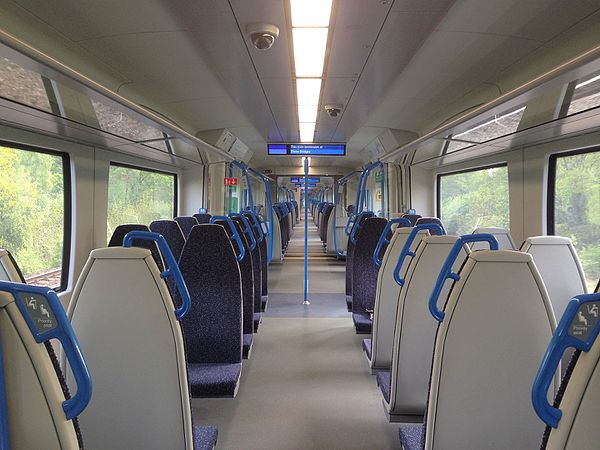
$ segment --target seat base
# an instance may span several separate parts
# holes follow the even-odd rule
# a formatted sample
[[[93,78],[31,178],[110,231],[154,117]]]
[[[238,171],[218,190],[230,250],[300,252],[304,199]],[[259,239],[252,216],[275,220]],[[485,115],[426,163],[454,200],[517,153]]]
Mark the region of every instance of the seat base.
[[[377,383],[380,389],[384,399],[387,404],[390,400],[391,390],[391,370],[383,370],[378,372],[376,377]]]
[[[243,359],[248,359],[250,356],[252,348],[253,340],[253,334],[244,334],[243,337]]]
[[[213,450],[216,446],[218,434],[217,428],[212,426],[193,426],[194,446],[194,450]]]
[[[238,389],[242,366],[242,363],[233,363],[229,364],[225,363],[204,364],[192,363],[188,365],[188,375],[191,391],[192,398],[205,397],[235,397]]]
[[[372,339],[367,338],[362,340],[362,347],[369,362],[370,364],[372,357]]]
[[[253,317],[254,323],[254,333],[258,332],[259,326],[262,320],[262,314],[260,313],[254,313],[254,319]]]
[[[357,334],[371,334],[372,330],[372,320],[369,315],[370,314],[364,313],[353,313],[352,317],[354,322],[355,328]]]
[[[399,435],[401,444],[403,450],[422,450],[424,443],[424,425],[402,425],[399,429]]]

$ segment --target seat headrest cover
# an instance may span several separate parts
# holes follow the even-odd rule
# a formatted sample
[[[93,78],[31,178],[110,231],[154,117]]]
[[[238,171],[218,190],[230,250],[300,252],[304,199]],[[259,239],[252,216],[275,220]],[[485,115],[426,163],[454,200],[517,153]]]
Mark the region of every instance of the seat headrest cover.
[[[115,229],[107,247],[115,247],[122,246],[124,237],[131,231],[144,231],[148,233],[149,229],[146,225],[138,224],[123,224],[125,225],[120,225]],[[164,264],[159,250],[156,243],[149,241],[138,240],[140,241],[134,241],[133,245],[136,247],[146,248],[150,250],[155,261],[160,271],[164,271]]]
[[[150,231],[161,234],[166,240],[176,260],[178,259],[185,243],[185,238],[180,226],[175,220],[157,220],[149,224]]]

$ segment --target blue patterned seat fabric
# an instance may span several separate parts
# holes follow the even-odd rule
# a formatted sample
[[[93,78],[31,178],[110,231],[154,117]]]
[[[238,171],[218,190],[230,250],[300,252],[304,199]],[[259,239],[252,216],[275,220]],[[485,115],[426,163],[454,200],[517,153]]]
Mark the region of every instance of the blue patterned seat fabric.
[[[391,389],[391,371],[389,370],[378,371],[376,378],[377,378],[377,382],[383,395],[384,399],[388,402],[390,401]]]
[[[109,242],[108,247],[115,247],[122,246],[124,237],[131,231],[150,231],[148,226],[140,224],[124,224],[118,226],[114,231]],[[133,240],[133,246],[138,247],[145,248],[151,251],[151,253],[160,271],[164,271],[164,266],[160,252],[156,243],[151,241],[141,240]]]
[[[268,299],[268,252],[267,241],[268,237],[266,234],[262,241],[258,243],[257,247],[259,248],[260,261],[261,289],[261,304],[259,309],[255,304],[255,312],[265,311]],[[247,213],[243,213],[251,223],[254,224],[251,214]],[[259,241],[259,232],[253,227],[255,238]]]
[[[399,429],[399,436],[400,440],[403,450],[422,450],[424,447],[424,425],[420,424],[404,424]]]
[[[186,240],[193,226],[198,225],[198,222],[195,217],[187,216],[179,216],[174,219],[180,226]]]
[[[402,218],[406,218],[411,222],[411,226],[415,226],[418,219],[419,219],[423,216],[416,214],[404,214],[403,213]]]
[[[434,217],[422,217],[417,220],[415,225],[430,224],[435,224],[440,225],[443,229],[444,227],[442,221],[438,218]],[[429,230],[430,234],[431,234],[435,235],[439,233],[432,231],[434,230]]]
[[[212,215],[207,213],[197,213],[192,216],[198,221],[199,224],[205,224],[209,223],[211,218],[212,218]]]
[[[164,236],[164,237],[167,242],[176,261],[178,261],[185,242],[185,237],[178,223],[173,220],[158,220],[150,223],[149,227],[150,231],[158,233]]]
[[[194,450],[211,450],[215,447],[217,442],[218,432],[217,428],[212,426],[193,426],[193,432]]]
[[[372,356],[372,339],[368,338],[362,340],[362,347],[363,349],[366,353],[368,359],[371,360]]]

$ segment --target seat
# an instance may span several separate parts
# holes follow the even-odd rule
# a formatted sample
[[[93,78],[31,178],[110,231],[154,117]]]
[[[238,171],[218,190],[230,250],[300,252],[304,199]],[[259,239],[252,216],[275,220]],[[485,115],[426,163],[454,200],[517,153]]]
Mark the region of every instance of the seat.
[[[600,324],[598,313],[600,306],[600,293],[576,295],[569,303],[546,352],[533,384],[532,393],[533,406],[541,420],[547,425],[543,436],[541,449],[568,450],[597,448],[600,440],[600,429],[597,422],[600,414],[600,342],[598,335]],[[563,352],[566,348],[576,349],[553,405],[548,403],[548,383],[556,371]]]
[[[186,240],[193,226],[198,225],[198,222],[195,217],[187,216],[179,216],[174,219],[180,226]]]
[[[224,227],[216,224],[202,224],[193,228],[187,240],[180,258],[179,265],[192,300],[192,307],[182,321],[192,397],[236,396],[241,370],[243,331],[242,321],[243,315],[242,288],[240,271],[234,250]]]
[[[158,233],[164,236],[176,260],[178,261],[185,242],[185,237],[178,223],[173,220],[158,220],[150,223],[149,227],[150,231]]]
[[[440,226],[444,229],[442,221],[439,218],[435,217],[420,217],[420,218],[416,220],[415,225],[430,224],[436,224]]]
[[[277,263],[282,263],[283,261],[282,234],[281,236],[282,231],[278,217],[278,211],[277,207],[273,204],[272,213],[273,218],[272,222],[269,217],[268,228],[273,234],[272,247],[272,262]],[[271,245],[271,241],[269,237],[268,245]]]
[[[357,334],[371,334],[372,328],[372,315],[374,307],[376,288],[379,269],[373,259],[373,254],[379,238],[386,226],[387,220],[383,218],[372,217],[366,219],[356,235],[356,244],[352,262],[354,275],[352,282],[352,316],[355,328]]]
[[[415,226],[418,219],[419,219],[423,216],[416,214],[410,214],[406,213],[408,214],[404,214],[400,217],[404,218],[408,218],[406,219],[410,220],[412,226]]]
[[[190,403],[184,343],[179,317],[184,313],[185,307],[176,309],[166,284],[149,250],[141,248],[112,247],[92,251],[76,284],[67,313],[86,353],[89,366],[94,378],[94,397],[80,421],[88,448],[211,449],[215,446],[216,428],[194,426]],[[167,256],[168,249],[161,248],[172,274],[178,270],[171,255]],[[72,384],[72,375],[67,373],[68,383]],[[180,303],[189,305],[189,300]]]
[[[11,281],[16,282],[25,283],[25,279],[11,253],[7,249],[0,248],[0,281]]]
[[[386,386],[380,383],[380,388],[385,399],[384,406],[391,422],[420,422],[425,413],[431,368],[431,359],[437,327],[437,322],[432,316],[428,308],[427,300],[431,294],[441,268],[452,249],[458,240],[458,236],[423,236],[419,244],[414,257],[408,268],[403,286],[399,293],[391,333],[391,340],[388,344],[391,370],[384,374],[392,381]],[[468,250],[465,246],[453,264],[453,271],[457,272],[466,258]],[[451,283],[446,283],[440,297],[447,298]],[[387,386],[390,390],[385,392]]]
[[[253,224],[254,236],[258,243],[258,248],[260,259],[260,291],[261,299],[260,308],[255,304],[254,312],[256,313],[265,311],[267,307],[268,301],[268,245],[267,241],[268,237],[263,231],[260,217],[257,214],[247,211],[243,215]]]
[[[531,255],[522,252],[501,250],[480,250],[470,254],[458,274],[459,278],[451,290],[443,312],[436,296],[443,284],[437,283],[429,304],[432,314],[441,321],[436,335],[426,418],[424,448],[449,450],[535,448],[539,446],[540,424],[530,403],[530,387],[540,361],[555,328],[555,321],[550,301]],[[453,276],[449,270],[440,274],[441,281]],[[553,374],[552,391],[556,386],[557,377]],[[401,442],[405,448],[411,448],[409,442]],[[464,245],[464,241],[458,241],[456,245]]]
[[[346,302],[348,311],[352,311],[352,291],[353,261],[355,246],[355,244],[349,237],[347,241],[346,258],[345,285],[346,291]],[[369,217],[373,217],[373,213],[369,211],[364,211],[357,216],[351,228],[350,233],[358,226],[360,228],[365,220]]]
[[[205,224],[209,223],[212,216],[211,214],[205,213],[197,213],[192,216],[197,220],[198,224]]]
[[[335,225],[333,215],[337,213],[338,208],[334,207],[330,215],[327,228],[326,251],[326,255],[339,257],[334,244],[337,243],[338,250],[343,253],[346,251],[347,245],[347,236],[344,231],[348,220],[348,216],[339,216],[335,217]],[[334,243],[334,230],[336,234],[335,241]]]
[[[502,228],[492,227],[484,227],[482,228],[478,228],[473,231],[473,234],[490,234],[496,237],[500,249],[515,250],[517,248],[511,235],[510,230]],[[487,248],[484,243],[475,243],[470,246],[472,251],[479,250]]]
[[[122,246],[124,237],[131,231],[149,231],[149,227],[142,224],[124,224],[116,227],[107,246],[110,247],[118,247]],[[143,240],[139,241],[137,240],[133,242],[133,246],[149,249],[160,271],[164,270],[164,263],[160,252],[155,242]]]

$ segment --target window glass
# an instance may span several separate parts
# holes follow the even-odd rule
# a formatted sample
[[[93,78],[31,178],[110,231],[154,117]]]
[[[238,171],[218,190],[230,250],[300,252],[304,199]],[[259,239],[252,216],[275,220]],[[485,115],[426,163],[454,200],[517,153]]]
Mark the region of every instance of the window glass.
[[[171,219],[175,216],[176,208],[176,175],[118,165],[110,165],[108,193],[107,242],[117,226],[123,224],[132,223],[148,225],[152,221],[160,219]]]
[[[584,153],[554,156],[555,160],[554,193],[554,234],[571,238],[584,268],[590,291],[593,290],[600,276],[600,151]]]
[[[126,138],[135,142],[148,141],[143,144],[150,146],[166,152],[167,150],[166,142],[162,139],[166,138],[161,131],[134,119],[117,109],[111,107],[92,99],[92,104],[99,122],[100,128],[104,131]]]
[[[0,247],[7,249],[13,254],[28,283],[56,288],[62,285],[63,248],[65,242],[65,225],[66,221],[65,210],[65,166],[68,167],[66,156],[19,149],[0,145]]]
[[[452,136],[450,138],[469,142],[450,141],[446,149],[446,153],[451,153],[458,150],[474,145],[473,143],[481,143],[516,132],[519,124],[524,113],[525,107],[520,108],[498,116],[464,132]]]
[[[568,110],[567,115],[569,115],[589,109],[600,106],[600,73],[596,72],[580,80],[575,87],[571,101]]]
[[[438,176],[438,208],[441,219],[448,233],[454,235],[470,234],[475,229],[481,227],[494,227],[509,228],[510,221],[509,212],[509,200],[508,171],[506,165]]]
[[[0,96],[47,111],[52,112],[45,88],[41,76],[37,73],[24,68],[4,57],[0,57]]]

